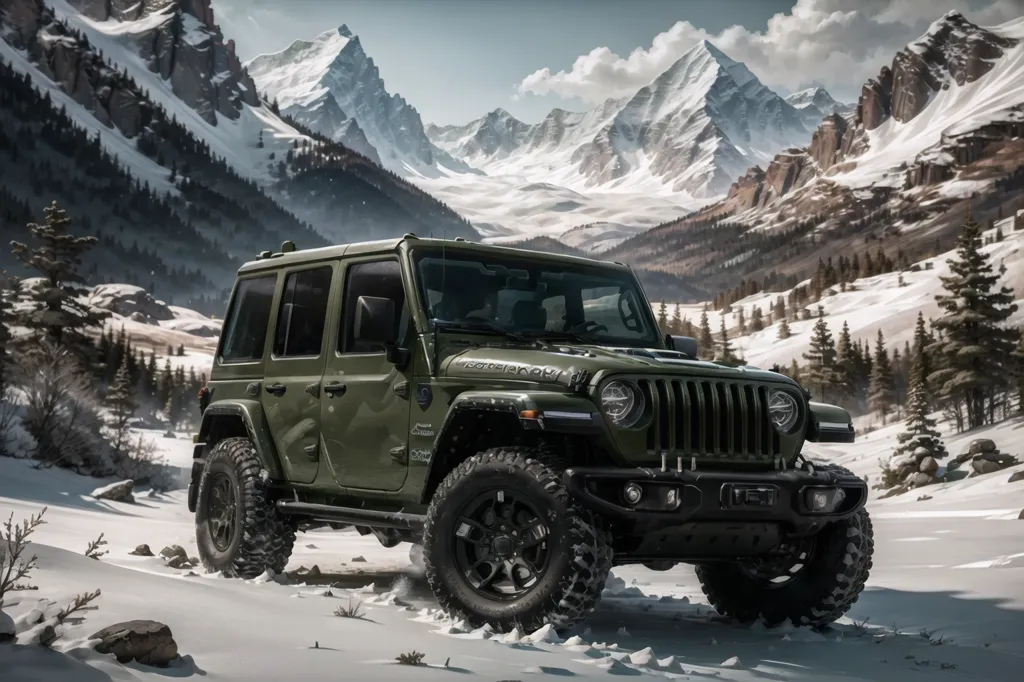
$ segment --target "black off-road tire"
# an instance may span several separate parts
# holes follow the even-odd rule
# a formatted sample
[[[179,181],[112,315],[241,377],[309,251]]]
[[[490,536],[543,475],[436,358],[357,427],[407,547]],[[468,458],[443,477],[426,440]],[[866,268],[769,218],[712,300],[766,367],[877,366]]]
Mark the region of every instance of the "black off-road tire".
[[[255,578],[269,569],[278,574],[283,572],[289,560],[295,541],[295,526],[275,508],[272,501],[268,498],[261,472],[262,466],[250,441],[246,438],[230,438],[218,442],[208,456],[199,482],[195,520],[199,556],[205,568],[210,571],[220,571],[224,576],[248,579]],[[210,483],[213,477],[226,475],[234,487],[236,518],[229,546],[223,552],[216,547],[212,537],[207,515],[210,498]]]
[[[547,466],[542,452],[526,447],[492,448],[473,456],[458,465],[443,481],[435,493],[428,508],[424,532],[423,559],[429,586],[444,611],[477,627],[487,624],[499,632],[507,632],[516,627],[525,632],[531,632],[548,623],[560,631],[569,628],[592,612],[598,603],[612,564],[610,538],[598,516],[574,503],[563,486],[559,469]],[[548,566],[535,586],[513,602],[490,599],[474,590],[460,574],[454,557],[455,527],[464,504],[487,489],[497,487],[512,489],[529,497],[548,526]]]
[[[697,566],[696,572],[709,603],[722,615],[747,623],[760,619],[768,626],[778,625],[788,620],[797,626],[824,627],[836,621],[848,612],[863,590],[871,569],[874,544],[872,523],[866,510],[862,509],[850,518],[830,523],[817,534],[811,555],[802,570],[783,586],[770,587],[736,564],[709,564]]]

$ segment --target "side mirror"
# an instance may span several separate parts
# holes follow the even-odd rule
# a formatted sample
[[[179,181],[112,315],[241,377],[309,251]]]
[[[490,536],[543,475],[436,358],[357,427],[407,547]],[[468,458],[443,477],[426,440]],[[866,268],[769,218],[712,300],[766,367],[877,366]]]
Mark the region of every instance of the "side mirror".
[[[671,349],[685,354],[696,359],[698,356],[698,345],[696,339],[691,337],[682,336],[666,335],[666,345]]]
[[[367,296],[360,296],[357,300],[354,327],[354,340],[387,346],[395,344],[395,304],[393,300],[387,298]]]

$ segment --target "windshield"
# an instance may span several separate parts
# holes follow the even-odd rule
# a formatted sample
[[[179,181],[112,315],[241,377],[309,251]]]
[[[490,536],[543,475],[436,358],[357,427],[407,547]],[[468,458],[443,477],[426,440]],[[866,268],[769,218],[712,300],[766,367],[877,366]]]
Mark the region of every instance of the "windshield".
[[[608,268],[571,264],[566,262],[550,263],[522,258],[473,254],[453,249],[445,251],[418,251],[414,257],[420,290],[430,319],[483,333],[506,333],[531,338],[560,338],[595,344],[633,346],[657,346],[659,339],[650,312],[631,274]]]

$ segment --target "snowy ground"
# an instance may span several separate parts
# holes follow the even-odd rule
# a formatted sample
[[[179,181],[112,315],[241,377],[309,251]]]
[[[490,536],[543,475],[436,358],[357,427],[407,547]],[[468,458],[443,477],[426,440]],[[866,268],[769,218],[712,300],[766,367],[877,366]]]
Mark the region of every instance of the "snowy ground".
[[[318,565],[324,575],[316,585],[223,579],[165,568],[161,560],[128,555],[141,542],[156,550],[175,543],[195,554],[192,520],[181,492],[148,498],[143,490],[135,505],[95,501],[87,495],[102,482],[61,471],[37,471],[21,460],[0,459],[0,514],[23,518],[47,505],[46,523],[34,537],[40,568],[32,575],[39,592],[17,592],[6,608],[18,618],[46,599],[64,604],[76,593],[99,587],[103,593],[83,622],[69,627],[59,646],[68,656],[31,647],[0,646],[0,666],[5,682],[104,682],[108,680],[159,680],[166,677],[279,682],[302,670],[302,680],[515,679],[573,677],[592,679],[618,674],[658,679],[714,677],[723,680],[903,680],[925,675],[975,680],[1017,680],[1024,656],[1024,521],[1015,520],[1024,505],[1024,482],[1008,484],[1009,471],[926,490],[934,499],[919,502],[915,493],[870,504],[876,535],[876,555],[869,587],[850,614],[863,628],[846,619],[825,635],[805,630],[746,628],[724,622],[711,613],[689,566],[662,573],[632,567],[616,569],[606,599],[570,643],[510,641],[481,632],[463,633],[427,610],[436,608],[425,585],[411,573],[406,544],[390,550],[348,531],[302,533],[290,569]],[[134,664],[123,666],[84,647],[89,634],[109,624],[136,618],[155,619],[170,625],[183,659],[177,667],[161,670]],[[879,456],[888,453],[898,426],[873,432],[854,445],[816,451],[874,478]],[[972,438],[985,435],[1016,455],[1024,444],[1024,419],[947,441],[954,455]],[[173,465],[188,466],[192,444],[185,438],[156,440]],[[366,605],[366,621],[337,618],[332,612],[352,596]],[[97,562],[83,556],[87,543],[104,532],[110,553]],[[415,649],[426,654],[427,668],[394,665],[395,656]],[[404,605],[372,605],[371,582],[378,593],[396,587]]]

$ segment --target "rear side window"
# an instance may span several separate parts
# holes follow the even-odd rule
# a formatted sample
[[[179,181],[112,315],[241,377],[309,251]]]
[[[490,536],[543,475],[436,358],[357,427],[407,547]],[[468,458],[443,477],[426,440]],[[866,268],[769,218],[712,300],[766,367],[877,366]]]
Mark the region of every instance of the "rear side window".
[[[275,357],[314,357],[320,355],[333,270],[329,265],[319,268],[290,273],[287,277],[278,315],[273,353]]]
[[[349,268],[346,282],[344,308],[345,321],[344,334],[339,335],[340,346],[338,350],[342,353],[377,353],[385,351],[381,346],[362,341],[357,341],[354,336],[356,304],[360,296],[378,297],[391,299],[395,304],[395,330],[397,338],[401,339],[404,331],[403,326],[408,323],[404,305],[405,299],[401,270],[398,262],[394,260],[386,260],[355,264]]]
[[[221,362],[249,362],[262,360],[276,282],[276,275],[265,276],[241,280],[238,284],[226,325],[221,352]]]

